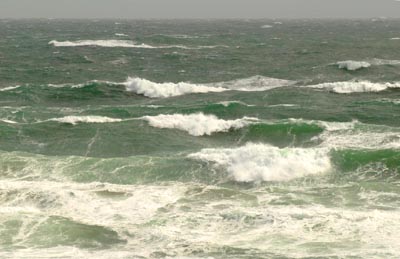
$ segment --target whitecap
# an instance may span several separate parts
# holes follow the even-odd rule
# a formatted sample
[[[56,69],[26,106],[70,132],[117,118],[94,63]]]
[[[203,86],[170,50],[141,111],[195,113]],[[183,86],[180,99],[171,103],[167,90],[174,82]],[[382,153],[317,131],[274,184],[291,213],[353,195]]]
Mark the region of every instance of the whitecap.
[[[199,152],[188,155],[189,158],[215,163],[216,166],[223,167],[231,175],[234,180],[239,182],[270,181],[286,181],[310,175],[314,175],[329,172],[332,167],[328,150],[320,148],[280,148],[265,144],[260,144],[248,143],[244,146],[236,148],[219,148],[221,149],[210,148],[204,149]]]
[[[160,128],[178,129],[187,132],[191,135],[196,136],[210,135],[216,132],[226,132],[232,129],[237,129],[242,128],[252,123],[258,122],[258,118],[243,117],[242,119],[230,120],[225,120],[217,118],[215,115],[206,115],[202,113],[198,113],[194,114],[190,114],[186,115],[182,114],[170,114],[172,115],[163,114],[155,116],[145,116],[141,119],[148,121],[150,126]]]

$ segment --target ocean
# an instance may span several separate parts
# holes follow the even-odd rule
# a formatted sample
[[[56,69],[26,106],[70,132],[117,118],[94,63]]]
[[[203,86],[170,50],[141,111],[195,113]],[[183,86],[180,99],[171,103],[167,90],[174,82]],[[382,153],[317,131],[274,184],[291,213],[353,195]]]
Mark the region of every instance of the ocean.
[[[0,21],[0,258],[186,258],[365,259],[400,258],[400,20],[381,19],[365,20],[6,20]]]

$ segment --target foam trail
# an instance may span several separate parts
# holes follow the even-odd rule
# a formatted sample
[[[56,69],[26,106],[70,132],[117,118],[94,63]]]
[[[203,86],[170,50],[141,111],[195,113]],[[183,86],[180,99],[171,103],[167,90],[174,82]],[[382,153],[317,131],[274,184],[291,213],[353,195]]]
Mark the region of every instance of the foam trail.
[[[185,94],[196,93],[219,92],[226,91],[226,89],[220,87],[216,87],[201,85],[194,84],[182,82],[178,83],[156,83],[145,79],[137,78],[128,78],[127,82],[124,83],[126,87],[127,91],[131,91],[151,98],[163,98],[183,95]]]
[[[308,149],[298,148],[286,148],[282,149],[265,144],[259,144],[249,143],[244,146],[237,148],[215,149],[204,149],[197,153],[190,154],[189,158],[212,162],[226,169],[236,181],[242,182],[265,181],[288,181],[296,178],[328,172],[331,168],[331,164],[327,149],[307,148]]]
[[[210,135],[216,132],[226,132],[231,129],[236,129],[244,127],[250,124],[258,121],[258,119],[254,118],[245,117],[241,119],[231,120],[227,120],[219,119],[214,115],[206,115],[202,113],[195,114],[191,114],[187,115],[179,114],[165,115],[149,116],[145,116],[141,118],[148,121],[151,126],[159,128],[179,129],[187,132],[191,135],[196,136]]]
[[[337,82],[323,83],[315,85],[306,86],[311,88],[326,89],[338,93],[345,93],[343,94],[351,93],[374,92],[378,92],[390,89],[400,88],[400,82],[392,83],[375,83],[368,81],[362,81],[358,82],[350,81],[345,82]]]
[[[65,116],[65,117],[49,119],[49,120],[46,121],[53,121],[75,125],[78,123],[104,123],[121,122],[122,120],[123,119],[111,118],[103,116]]]
[[[336,63],[340,69],[345,69],[351,71],[360,70],[358,69],[367,68],[371,66],[371,64],[370,63],[363,61],[356,61],[349,60],[345,61],[340,61]]]

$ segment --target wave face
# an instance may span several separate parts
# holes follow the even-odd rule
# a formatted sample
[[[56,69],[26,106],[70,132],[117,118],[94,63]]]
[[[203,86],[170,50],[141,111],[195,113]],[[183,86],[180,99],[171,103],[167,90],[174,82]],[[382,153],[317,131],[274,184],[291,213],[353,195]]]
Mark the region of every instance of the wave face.
[[[315,85],[306,86],[312,88],[325,89],[337,93],[349,94],[350,93],[376,92],[384,91],[389,89],[400,88],[400,83],[374,83],[369,81],[365,81],[355,82],[350,81],[346,82],[339,82],[323,83]]]
[[[197,153],[189,155],[190,158],[211,162],[226,169],[231,175],[235,181],[243,182],[266,181],[287,181],[301,177],[329,172],[332,168],[329,155],[326,149],[280,148],[264,144],[257,144],[249,143],[244,146],[237,148],[215,149],[204,149]]]
[[[345,69],[351,71],[360,70],[358,69],[367,68],[371,66],[371,64],[370,63],[362,61],[355,61],[350,60],[346,61],[341,61],[336,63],[340,69]]]
[[[244,127],[259,120],[255,118],[245,118],[233,120],[225,120],[219,119],[213,115],[206,115],[202,113],[192,114],[187,115],[179,114],[166,115],[150,116],[145,116],[141,119],[148,121],[151,126],[159,128],[179,129],[187,132],[191,135],[196,136],[210,135],[216,132],[226,132],[231,129],[236,129]]]
[[[75,125],[79,123],[108,123],[119,122],[123,121],[121,119],[105,117],[106,116],[65,116],[65,117],[49,119],[48,121],[53,121],[57,122],[70,124]]]

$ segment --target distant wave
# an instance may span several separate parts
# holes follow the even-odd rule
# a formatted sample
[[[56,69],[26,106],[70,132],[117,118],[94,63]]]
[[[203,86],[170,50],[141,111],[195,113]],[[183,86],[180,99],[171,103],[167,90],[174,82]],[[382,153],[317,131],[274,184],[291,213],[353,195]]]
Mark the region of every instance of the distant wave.
[[[53,40],[48,43],[56,47],[71,47],[88,46],[111,47],[135,48],[155,49],[170,48],[193,49],[202,49],[222,47],[228,47],[226,46],[219,45],[211,46],[197,46],[191,47],[183,45],[174,45],[154,46],[142,43],[138,44],[132,41],[126,40],[89,40],[67,41],[61,41]]]
[[[359,69],[363,68],[367,68],[371,66],[371,64],[367,62],[361,61],[355,61],[349,60],[347,61],[341,61],[336,63],[340,69],[345,69],[351,71],[359,70]]]
[[[306,86],[312,88],[325,89],[337,93],[341,93],[346,94],[351,93],[374,92],[378,92],[390,89],[400,88],[400,82],[392,83],[375,83],[368,81],[362,81],[358,82],[353,81],[349,81],[345,82],[337,82],[323,83],[315,85]]]
[[[266,181],[287,181],[301,177],[329,172],[332,168],[330,158],[328,153],[328,149],[316,148],[285,148],[281,149],[267,144],[259,144],[249,143],[244,146],[236,148],[212,148],[204,149],[199,152],[189,155],[189,158],[215,163],[216,166],[222,167],[232,176],[235,181],[243,182]]]
[[[68,41],[61,41],[53,40],[48,43],[56,47],[71,47],[86,46],[90,46],[111,47],[116,47],[135,48],[155,48],[155,47],[145,44],[136,44],[132,41],[126,40],[90,40]]]
[[[263,25],[260,27],[265,29],[266,28],[271,28],[274,26],[270,25],[266,24],[267,25]]]
[[[392,65],[400,65],[400,60],[390,60],[374,58],[369,60],[363,61],[356,61],[350,60],[344,61],[340,61],[334,64],[336,65],[341,69],[345,69],[351,71],[360,70],[358,69],[367,68],[373,66]]]
[[[279,87],[291,85],[295,83],[294,81],[258,76],[253,76],[253,77],[222,82],[203,84],[195,84],[183,82],[175,83],[170,82],[162,83],[158,83],[148,80],[136,77],[137,78],[130,78],[124,83],[126,87],[127,91],[131,91],[151,98],[163,98],[193,93],[221,92],[230,90],[245,91],[261,91],[268,90]]]
[[[123,119],[111,118],[103,116],[64,116],[66,117],[57,118],[53,118],[46,121],[55,121],[57,122],[70,124],[74,125],[78,123],[104,123],[121,122],[122,120]]]
[[[195,114],[189,114],[187,115],[181,114],[163,115],[163,114],[155,116],[145,116],[141,118],[148,121],[151,126],[159,128],[179,129],[187,132],[191,135],[196,136],[210,135],[216,132],[226,132],[231,129],[236,129],[244,127],[259,120],[257,118],[253,118],[245,117],[241,119],[231,120],[225,120],[217,118],[215,115],[206,115],[202,113],[197,113]]]

